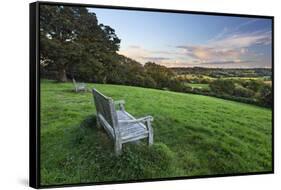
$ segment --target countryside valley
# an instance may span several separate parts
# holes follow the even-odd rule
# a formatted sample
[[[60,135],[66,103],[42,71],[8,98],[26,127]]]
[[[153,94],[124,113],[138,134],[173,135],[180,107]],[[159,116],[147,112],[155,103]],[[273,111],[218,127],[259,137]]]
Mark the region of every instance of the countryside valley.
[[[272,156],[272,116],[273,94],[272,74],[270,54],[270,20],[241,17],[223,17],[217,16],[151,12],[50,5],[40,5],[40,181],[42,185],[112,182],[131,180],[146,180],[176,177],[189,177],[261,173],[271,172],[273,167]],[[127,111],[138,119],[151,114],[153,118],[154,144],[148,147],[143,139],[138,143],[124,143],[121,156],[114,155],[114,145],[104,129],[97,127],[97,114],[92,92],[93,88],[114,100],[125,100]],[[203,58],[216,65],[206,68],[202,62],[201,67],[189,65]],[[87,90],[79,92],[75,91],[73,79],[78,83],[83,83]],[[233,68],[228,62],[241,57],[244,61],[236,62]],[[180,66],[172,65],[178,60],[183,62]],[[220,63],[224,60],[227,67],[220,68]],[[153,27],[161,22],[161,27]]]

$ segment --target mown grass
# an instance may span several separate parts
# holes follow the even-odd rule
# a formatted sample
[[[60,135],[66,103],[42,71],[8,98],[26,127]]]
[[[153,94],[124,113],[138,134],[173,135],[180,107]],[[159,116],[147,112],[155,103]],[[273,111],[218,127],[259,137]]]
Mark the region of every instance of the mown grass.
[[[271,171],[271,136],[271,110],[251,105],[204,96],[125,86],[98,84],[88,84],[89,89],[94,87],[106,95],[116,100],[124,99],[126,103],[126,109],[136,117],[150,115],[154,117],[153,127],[154,131],[155,144],[149,148],[144,140],[137,144],[126,144],[120,157],[114,156],[113,144],[103,130],[95,127],[95,109],[91,92],[74,93],[72,83],[57,83],[53,81],[41,80],[41,185],[61,184],[143,179],[183,176],[188,176],[222,174]]]

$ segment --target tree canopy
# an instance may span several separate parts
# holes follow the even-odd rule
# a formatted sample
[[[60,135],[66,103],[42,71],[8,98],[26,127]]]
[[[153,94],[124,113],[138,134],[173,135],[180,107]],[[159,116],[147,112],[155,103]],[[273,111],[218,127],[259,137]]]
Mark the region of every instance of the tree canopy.
[[[54,68],[57,72],[59,81],[67,81],[67,74],[83,73],[86,75],[91,71],[98,71],[102,65],[109,63],[110,65],[112,57],[117,56],[116,51],[119,51],[120,40],[115,33],[115,31],[111,27],[99,24],[95,14],[90,12],[85,7],[55,6],[43,6],[40,7],[40,51],[41,61],[46,64],[46,59],[49,68]]]

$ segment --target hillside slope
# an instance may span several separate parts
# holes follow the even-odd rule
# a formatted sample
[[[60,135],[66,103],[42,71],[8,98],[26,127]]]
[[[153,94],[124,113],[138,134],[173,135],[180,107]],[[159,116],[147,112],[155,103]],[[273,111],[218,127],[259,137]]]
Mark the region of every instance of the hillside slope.
[[[113,145],[103,130],[95,128],[95,109],[91,92],[75,93],[71,91],[73,87],[72,83],[59,83],[43,80],[41,84],[41,181],[43,185],[52,184],[57,184],[138,179],[222,174],[271,171],[271,132],[271,110],[255,106],[211,97],[135,87],[121,86],[117,85],[89,84],[89,88],[95,88],[116,100],[122,99],[126,101],[126,109],[136,117],[151,115],[155,118],[153,124],[155,145],[150,148],[146,147],[145,140],[139,144],[126,144],[122,156],[116,158],[113,152]]]

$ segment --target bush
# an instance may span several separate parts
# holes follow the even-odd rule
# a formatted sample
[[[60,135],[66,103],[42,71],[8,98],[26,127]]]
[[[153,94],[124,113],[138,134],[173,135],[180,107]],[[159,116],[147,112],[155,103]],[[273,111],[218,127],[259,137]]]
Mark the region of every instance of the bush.
[[[176,79],[170,79],[167,84],[168,89],[171,89],[172,91],[183,92],[184,92],[185,88],[185,85],[181,82]]]
[[[201,80],[200,83],[204,84],[208,84],[212,82],[210,81],[212,80],[205,78]]]
[[[219,94],[225,94],[232,95],[234,91],[235,85],[233,81],[231,80],[217,79],[219,80],[214,80],[214,81],[210,83],[210,88],[214,93]]]
[[[248,89],[250,89],[255,92],[258,92],[260,88],[263,88],[261,87],[265,84],[261,81],[257,80],[245,80],[247,81],[243,81],[241,82],[242,86]]]
[[[273,98],[272,91],[272,87],[269,85],[263,85],[260,89],[258,93],[257,98],[260,104],[265,106],[272,107],[272,102]]]
[[[156,88],[157,84],[152,77],[149,76],[145,76],[147,77],[144,77],[144,87],[155,88]]]
[[[235,87],[233,95],[239,97],[247,97],[245,98],[253,97],[255,93],[251,90],[243,87],[239,85]]]

